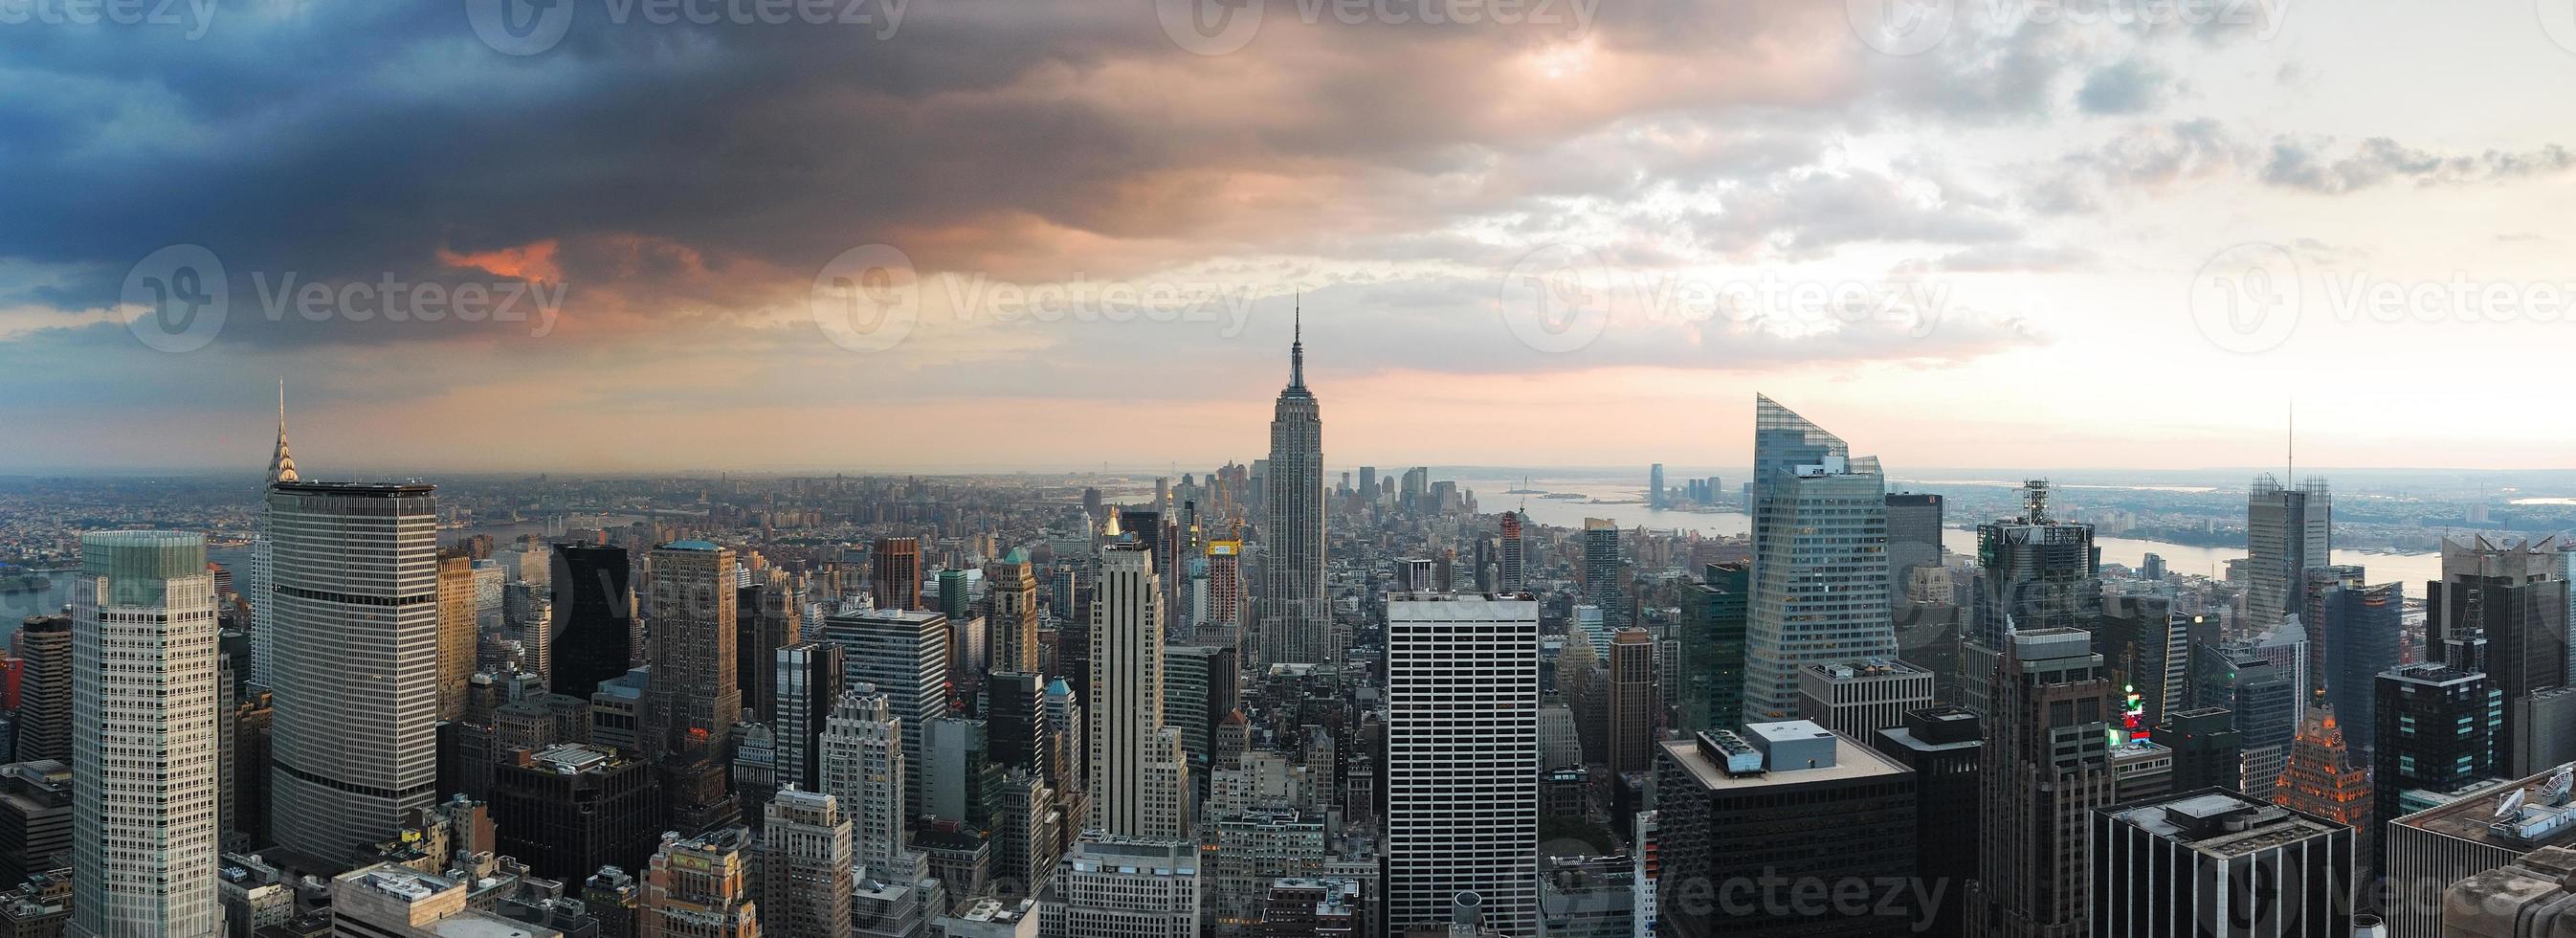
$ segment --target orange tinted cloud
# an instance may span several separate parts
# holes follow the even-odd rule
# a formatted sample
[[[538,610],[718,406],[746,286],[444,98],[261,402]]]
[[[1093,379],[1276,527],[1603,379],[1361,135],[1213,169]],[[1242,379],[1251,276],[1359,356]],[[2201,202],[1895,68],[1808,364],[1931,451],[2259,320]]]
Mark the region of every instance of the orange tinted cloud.
[[[558,245],[557,240],[549,238],[518,246],[483,252],[459,253],[442,248],[438,252],[439,261],[447,266],[478,269],[494,275],[551,283],[561,283],[562,275],[554,260]]]

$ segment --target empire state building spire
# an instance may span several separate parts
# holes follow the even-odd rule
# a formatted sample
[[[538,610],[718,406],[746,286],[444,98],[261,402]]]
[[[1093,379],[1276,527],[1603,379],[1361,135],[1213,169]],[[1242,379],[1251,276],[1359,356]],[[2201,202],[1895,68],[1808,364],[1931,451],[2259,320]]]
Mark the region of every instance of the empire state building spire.
[[[1269,552],[1260,600],[1258,649],[1263,663],[1324,663],[1333,660],[1331,610],[1326,588],[1322,435],[1319,402],[1304,382],[1301,308],[1292,338],[1290,383],[1278,394],[1271,426],[1268,477],[1264,490],[1266,523],[1260,531]]]
[[[1303,373],[1302,323],[1301,296],[1292,308],[1292,370],[1289,388],[1300,389],[1304,388]]]
[[[299,481],[299,477],[290,452],[286,430],[284,388],[281,378],[278,393],[278,427],[274,449],[268,475],[270,483]]]

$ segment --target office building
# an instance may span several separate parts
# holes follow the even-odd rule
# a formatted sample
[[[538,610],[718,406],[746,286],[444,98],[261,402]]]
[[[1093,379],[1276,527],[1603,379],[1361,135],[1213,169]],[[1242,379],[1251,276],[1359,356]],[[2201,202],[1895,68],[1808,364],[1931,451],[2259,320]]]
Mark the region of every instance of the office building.
[[[729,735],[742,716],[735,634],[738,615],[734,552],[711,542],[691,540],[664,544],[651,551],[648,613],[651,626],[651,681],[647,689],[642,744],[649,757],[676,756],[681,762],[721,757],[730,752]]]
[[[271,697],[271,817],[294,822],[274,825],[276,843],[314,858],[336,858],[394,835],[406,815],[436,800],[439,655],[436,543],[438,516],[433,486],[333,484],[297,481],[271,485],[267,503],[273,612],[266,627],[275,666],[267,675]]]
[[[876,609],[893,611],[927,609],[921,596],[922,574],[920,547],[917,538],[907,537],[876,538],[871,551],[871,595]]]
[[[1198,623],[1201,640],[1216,641],[1240,649],[1245,620],[1244,581],[1241,566],[1243,542],[1234,540],[1215,540],[1206,545],[1207,576],[1204,608]]]
[[[1936,568],[1943,565],[1943,499],[1938,494],[1890,493],[1885,496],[1887,519],[1887,553],[1890,576],[1891,608],[1905,602],[1912,571],[1919,568]]]
[[[658,844],[667,812],[658,778],[650,765],[610,748],[569,742],[537,749],[517,749],[495,768],[489,803],[500,853],[515,858],[538,875],[567,882],[580,880],[605,865],[640,870]]]
[[[821,793],[833,796],[841,813],[852,823],[859,864],[878,869],[891,867],[908,853],[907,769],[901,721],[885,697],[866,684],[846,686],[829,713],[824,731],[817,744],[820,753]]]
[[[746,718],[774,719],[777,714],[777,674],[774,652],[802,641],[802,620],[806,599],[801,584],[782,569],[772,567],[761,574],[745,573],[753,578],[752,584],[736,588],[735,686]]]
[[[923,734],[929,718],[948,714],[948,630],[945,617],[936,612],[895,609],[881,609],[834,614],[824,620],[823,637],[841,645],[845,664],[844,688],[865,685],[886,698],[901,726],[906,767],[904,817],[922,814],[928,784],[924,774],[928,763],[923,746]],[[843,796],[845,812],[850,798]]]
[[[808,640],[774,650],[770,655],[775,693],[771,716],[773,759],[777,779],[782,787],[791,784],[809,791],[821,790],[821,757],[818,741],[824,730],[826,718],[840,694],[846,667],[842,645],[830,641]]]
[[[2248,516],[2248,585],[2244,600],[2248,624],[2253,631],[2267,631],[2296,610],[2295,604],[2305,568],[2331,566],[2331,501],[2328,483],[2314,476],[2298,483],[2298,488],[2285,488],[2281,481],[2268,473],[2256,476],[2249,489]]]
[[[1263,485],[1266,523],[1260,527],[1266,553],[1263,562],[1265,582],[1259,614],[1261,623],[1260,659],[1264,664],[1328,662],[1338,657],[1332,646],[1332,617],[1326,592],[1323,476],[1319,404],[1304,382],[1302,328],[1292,343],[1290,381],[1278,396],[1270,429],[1270,450]]]
[[[2151,729],[2150,739],[2172,752],[2174,761],[2173,784],[2177,792],[2193,792],[2208,788],[2232,788],[2241,783],[2243,733],[2237,730],[2233,712],[2223,707],[2206,707],[2171,712]]]
[[[67,761],[71,758],[72,618],[66,615],[27,616],[12,639],[13,653],[23,661],[19,687],[19,705],[12,715],[15,742],[12,757],[18,761]]]
[[[1954,705],[1913,710],[1903,715],[1901,725],[1876,731],[1868,739],[1872,749],[1912,770],[1916,785],[1916,867],[1929,888],[1951,898],[1961,895],[1978,862],[1978,829],[1982,798],[1982,728],[1976,713]],[[1961,902],[1941,901],[1924,911],[1925,934],[1962,935]]]
[[[1898,649],[1887,603],[1884,482],[1875,457],[1856,460],[1826,455],[1821,461],[1774,472],[1759,484],[1760,500],[1754,521],[1755,551],[1748,621],[1744,719],[1747,724],[1785,719],[1797,711],[1797,671],[1809,665],[1895,660]]]
[[[1163,608],[1150,553],[1131,537],[1112,542],[1101,552],[1097,599],[1091,623],[1091,686],[1096,692],[1089,709],[1089,776],[1085,788],[1091,800],[1090,826],[1113,835],[1178,839],[1188,836],[1188,766],[1179,732],[1162,724],[1165,677],[1162,635]]]
[[[622,547],[567,543],[554,546],[551,567],[551,592],[553,609],[550,688],[555,693],[586,698],[599,690],[600,684],[622,678],[631,666],[637,629],[630,557]]]
[[[1965,895],[1968,935],[2059,936],[2083,934],[2090,897],[2084,850],[2089,814],[2116,801],[2117,793],[2109,746],[2111,689],[2100,655],[2091,652],[2091,634],[2080,629],[2037,629],[2011,633],[1992,690],[1989,741],[1984,748],[1979,875]]]
[[[442,551],[437,562],[436,578],[437,630],[437,706],[439,719],[453,721],[463,716],[467,680],[475,670],[479,634],[475,575],[471,556]]]
[[[761,877],[760,902],[763,938],[845,938],[849,935],[854,861],[852,827],[831,795],[789,789],[778,794],[766,807],[758,865]]]
[[[2408,814],[2409,792],[2421,792],[2417,799],[2439,803],[2449,793],[2499,775],[2494,738],[2502,731],[2504,704],[2502,695],[2492,687],[2486,675],[2431,663],[2416,663],[2385,671],[2377,678],[2373,817],[2384,826]],[[2394,870],[2384,861],[2376,867],[2385,874]]]
[[[69,867],[72,836],[72,771],[67,764],[52,759],[0,765],[0,882],[17,883],[52,869]]]
[[[1628,623],[1625,582],[1621,572],[1620,531],[1613,520],[1586,517],[1582,534],[1582,562],[1579,573],[1585,603],[1602,611],[1605,623],[1612,627]]]
[[[2570,685],[2569,582],[2560,576],[2560,550],[2555,540],[2500,542],[2476,534],[2464,539],[2446,539],[2443,546],[2443,581],[2428,584],[2426,638],[2431,660],[2460,666],[2449,660],[2447,641],[2481,631],[2485,639],[2485,657],[2478,667],[2508,703],[2503,731],[2496,741],[2498,770],[2517,776],[2543,769],[2512,747],[2518,728],[2513,703],[2546,688]]]
[[[1607,765],[1613,777],[1652,771],[1651,752],[1657,735],[1661,706],[1657,687],[1656,644],[1644,629],[1628,628],[1613,634],[1610,646],[1606,701]]]
[[[1807,721],[1749,724],[1744,734],[1718,731],[1661,743],[1654,813],[1662,870],[1660,925],[1681,938],[1806,935],[1889,936],[1908,934],[1915,919],[1912,898],[1892,885],[1916,874],[1917,779],[1907,766]],[[1870,884],[1869,911],[1859,915],[1834,914],[1817,902],[1802,908],[1790,885],[1799,881]]]
[[[1538,602],[1526,595],[1410,594],[1390,597],[1387,614],[1385,733],[1386,769],[1384,876],[1385,923],[1391,931],[1445,920],[1455,895],[1471,890],[1484,898],[1487,921],[1504,934],[1535,938],[1538,811]]]
[[[137,935],[214,938],[223,928],[214,888],[220,824],[217,813],[217,610],[202,535],[153,531],[105,531],[82,536],[82,568],[72,585],[72,913],[66,934],[78,938]]]
[[[1964,705],[1983,711],[1989,706],[1987,684],[2007,642],[2007,634],[2013,630],[2078,629],[2090,632],[2100,628],[2103,611],[2098,550],[2092,525],[2058,521],[2050,515],[2048,482],[2032,479],[2024,484],[2024,512],[2018,516],[1978,525],[1979,553],[1972,617],[1961,659],[1963,669],[1958,685]]]
[[[1527,559],[1523,517],[1519,511],[1505,511],[1499,522],[1499,589],[1506,592],[1517,592],[1526,588],[1526,569]]]
[[[2357,829],[2361,856],[2370,856],[2373,798],[2366,762],[2355,762],[2332,708],[2322,707],[2312,710],[2304,720],[2273,794],[2272,801],[2312,817]]]
[[[1659,509],[1667,505],[1667,493],[1664,466],[1659,462],[1650,467],[1647,491],[1647,503],[1649,507]]]
[[[1263,938],[1357,938],[1368,933],[1364,891],[1360,879],[1300,877],[1276,879],[1269,884],[1257,932]]]
[[[1037,578],[1025,550],[1015,549],[1000,562],[987,566],[985,613],[987,640],[986,664],[991,670],[1036,673],[1039,669],[1038,637],[1040,614]]]
[[[2463,881],[2511,865],[2532,851],[2550,848],[2576,849],[2576,805],[2570,804],[2571,770],[2563,766],[2538,775],[2470,787],[2446,803],[2390,821],[2384,830],[2386,861],[2381,870],[2386,879],[2388,927],[2393,938],[2449,938],[2443,914],[2446,890]]]
[[[1740,726],[1743,710],[1749,563],[1707,564],[1701,583],[1685,584],[1680,591],[1681,615],[1675,626],[1682,658],[1675,694],[1676,727],[1686,734]]]
[[[1898,660],[1844,665],[1811,665],[1800,671],[1800,718],[1823,726],[1848,739],[1871,740],[1878,731],[1903,725],[1906,713],[1932,706],[1934,677],[1929,671]]]
[[[2445,938],[2548,938],[2576,932],[2576,851],[2563,847],[2546,847],[2527,853],[2505,866],[2463,879],[2446,890],[2442,905]]]
[[[2376,675],[2402,664],[2403,583],[2368,585],[2358,582],[2362,571],[2356,567],[2328,567],[2323,574],[2310,570],[2310,608],[2324,642],[2319,661],[2329,703],[2339,717],[2344,735],[2353,752],[2367,759],[2375,746]]]
[[[2134,697],[2136,707],[2123,709],[2122,728],[2133,736],[2146,732],[2173,712],[2187,708],[2190,701],[2190,651],[2196,641],[2218,641],[2218,621],[2212,617],[2175,615],[2170,599],[2159,596],[2126,595],[2105,598],[2100,627],[2094,630],[2096,649],[2102,653],[2115,685],[2127,696]]]
[[[639,901],[640,938],[761,938],[763,933],[757,909],[750,896],[751,837],[747,830],[736,826],[689,838],[666,832],[645,873]]]
[[[1199,868],[1199,847],[1193,841],[1084,835],[1060,863],[1040,904],[1041,934],[1051,938],[1196,938],[1201,932],[1203,884]]]
[[[1164,725],[1178,732],[1195,787],[1203,794],[1211,766],[1215,728],[1223,717],[1237,708],[1240,674],[1235,648],[1221,646],[1185,645],[1164,648],[1165,682],[1163,702]]]
[[[2258,938],[2352,938],[2356,892],[2354,831],[2338,823],[2227,791],[2209,789],[2100,811],[2090,818],[2093,886],[2092,934],[2141,938],[2196,938],[2217,933]]]

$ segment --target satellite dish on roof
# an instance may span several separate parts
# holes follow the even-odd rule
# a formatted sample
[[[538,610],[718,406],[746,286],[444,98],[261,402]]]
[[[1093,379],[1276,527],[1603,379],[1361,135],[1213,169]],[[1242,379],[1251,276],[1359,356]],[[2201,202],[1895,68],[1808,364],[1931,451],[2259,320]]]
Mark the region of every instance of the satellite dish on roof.
[[[2526,802],[2526,791],[2518,788],[2501,799],[2494,814],[2494,818],[2500,820],[2516,817]]]

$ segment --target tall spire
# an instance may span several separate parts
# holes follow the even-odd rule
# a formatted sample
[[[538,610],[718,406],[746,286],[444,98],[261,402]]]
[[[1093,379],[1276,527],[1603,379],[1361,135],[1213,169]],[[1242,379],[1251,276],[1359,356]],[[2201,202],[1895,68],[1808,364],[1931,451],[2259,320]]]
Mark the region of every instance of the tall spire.
[[[286,430],[284,381],[281,377],[278,384],[278,426],[273,454],[268,475],[270,484],[299,481],[299,477],[291,457]]]
[[[1292,371],[1290,388],[1303,388],[1302,324],[1301,291],[1292,300]]]

